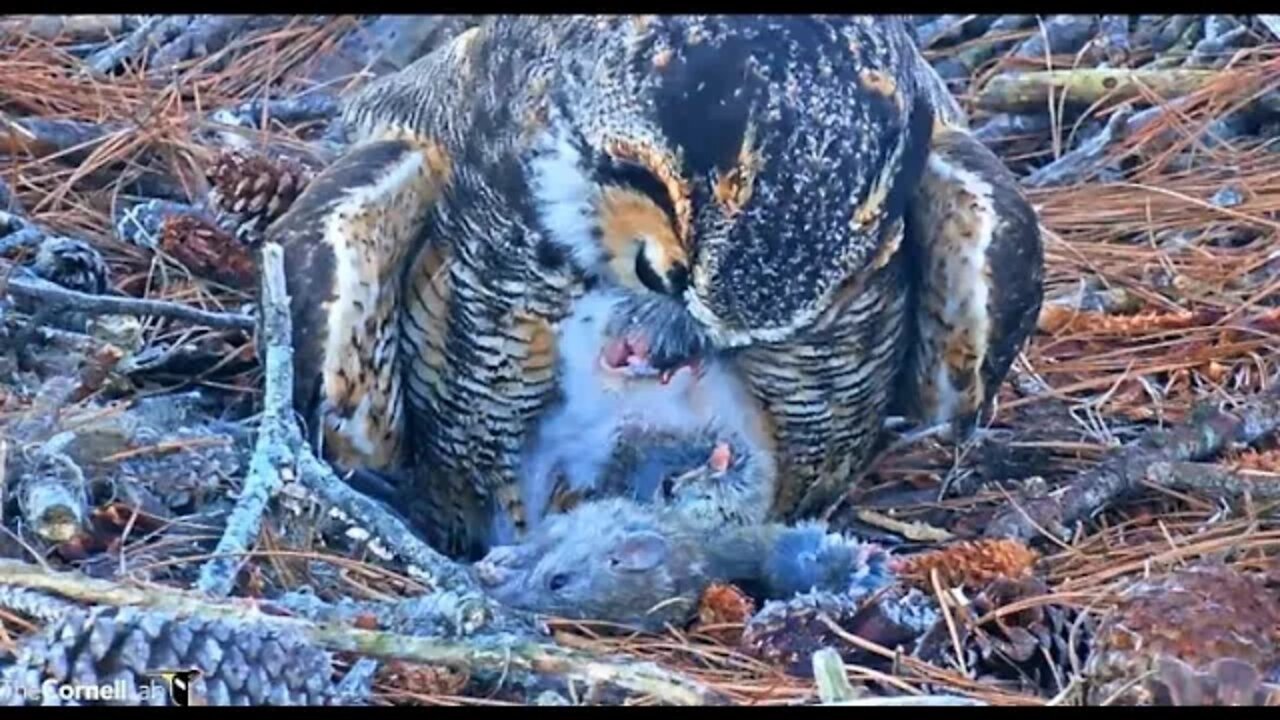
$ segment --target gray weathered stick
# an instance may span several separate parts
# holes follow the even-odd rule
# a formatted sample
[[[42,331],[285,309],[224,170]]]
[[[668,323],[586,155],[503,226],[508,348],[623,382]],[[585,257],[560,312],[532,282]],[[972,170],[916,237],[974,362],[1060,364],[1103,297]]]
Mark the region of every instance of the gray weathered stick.
[[[475,589],[475,582],[463,566],[441,554],[416,537],[403,520],[382,507],[379,503],[361,494],[342,481],[327,464],[319,460],[308,446],[304,445],[299,457],[300,479],[307,488],[344,513],[365,530],[373,534],[392,552],[435,586],[459,591]]]
[[[262,295],[259,311],[263,318],[262,337],[266,390],[259,438],[242,495],[217,552],[242,554],[256,537],[266,501],[279,487],[281,470],[298,473],[301,483],[377,537],[386,547],[425,576],[430,584],[459,591],[476,589],[466,568],[442,555],[417,538],[401,519],[344,483],[327,464],[320,460],[305,441],[294,417],[292,400],[293,374],[292,326],[283,265],[283,251],[277,243],[266,243],[262,255]],[[228,592],[237,562],[233,557],[220,557],[210,562],[202,573],[201,588]]]
[[[118,67],[127,59],[134,58],[141,54],[148,45],[166,43],[179,35],[191,23],[192,15],[158,15],[149,17],[124,39],[90,56],[86,61],[87,68],[94,74],[103,75],[109,74]]]
[[[4,289],[9,295],[38,301],[46,307],[57,309],[71,309],[91,315],[120,315],[153,316],[186,321],[218,329],[253,329],[256,325],[254,318],[241,314],[206,311],[173,302],[82,293],[36,278],[10,277]]]
[[[299,619],[260,612],[254,604],[245,601],[215,602],[169,587],[143,587],[90,578],[74,573],[52,573],[41,567],[17,561],[0,559],[0,587],[7,585],[24,590],[50,593],[93,605],[136,606],[205,617],[242,621],[247,619],[299,633],[310,642],[331,651],[350,652],[371,657],[444,665],[462,670],[533,675],[559,675],[590,684],[604,683],[651,696],[667,704],[700,705],[720,703],[723,699],[699,682],[651,663],[620,658],[599,659],[574,650],[534,642],[518,636],[506,634],[467,638],[460,640],[399,635],[339,625],[322,625]]]
[[[1101,132],[1083,142],[1077,147],[1054,161],[1034,171],[1023,182],[1029,187],[1044,187],[1069,184],[1082,181],[1098,170],[1098,163],[1113,144],[1124,139],[1128,131],[1128,122],[1133,113],[1130,107],[1126,106],[1119,109],[1112,114]]]
[[[1258,22],[1268,29],[1277,40],[1280,40],[1280,15],[1272,14],[1259,14],[1254,16]]]
[[[290,339],[292,331],[283,267],[283,249],[273,242],[265,247],[262,254],[262,290],[259,312],[262,318],[262,342],[266,349],[264,407],[257,442],[242,489],[215,551],[216,556],[202,567],[197,588],[213,596],[226,596],[233,589],[236,576],[244,560],[244,554],[257,539],[268,503],[275,496],[283,482],[282,473],[292,473],[296,458],[291,444],[293,368]]]
[[[0,21],[0,33],[19,32],[46,40],[52,40],[62,37],[74,38],[81,41],[103,39],[119,34],[127,29],[129,24],[129,16],[118,14],[104,14],[100,15],[39,15],[15,16],[11,19]]]
[[[1273,501],[1280,500],[1280,481],[1273,476],[1255,481],[1250,480],[1245,474],[1216,464],[1192,462],[1156,462],[1148,467],[1145,479],[1153,484],[1171,489],[1204,493],[1219,498],[1235,499],[1248,495],[1257,500]]]
[[[1114,450],[1098,465],[1074,479],[1061,494],[1019,502],[990,521],[984,533],[988,537],[1011,537],[1026,540],[1036,537],[1040,528],[1064,536],[1068,535],[1072,524],[1084,520],[1140,486],[1150,466],[1156,463],[1205,460],[1219,453],[1230,443],[1252,444],[1280,429],[1280,391],[1274,389],[1244,403],[1238,410],[1231,412],[1208,408],[1200,409],[1184,424],[1165,432],[1153,432],[1142,440]]]

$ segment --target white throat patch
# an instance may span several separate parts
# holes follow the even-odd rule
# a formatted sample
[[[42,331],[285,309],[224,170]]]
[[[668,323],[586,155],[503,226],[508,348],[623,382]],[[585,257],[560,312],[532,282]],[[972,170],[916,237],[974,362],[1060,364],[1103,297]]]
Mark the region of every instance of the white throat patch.
[[[537,154],[529,163],[531,189],[539,216],[552,241],[570,252],[579,267],[591,271],[603,262],[603,251],[593,234],[597,221],[596,217],[599,188],[581,169],[582,155],[563,132],[548,131],[536,143]]]

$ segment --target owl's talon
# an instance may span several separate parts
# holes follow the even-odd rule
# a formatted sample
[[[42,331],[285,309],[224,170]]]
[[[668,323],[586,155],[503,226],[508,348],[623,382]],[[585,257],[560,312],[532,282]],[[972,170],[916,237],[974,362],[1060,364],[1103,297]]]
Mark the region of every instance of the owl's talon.
[[[953,434],[953,427],[951,422],[945,421],[939,423],[903,432],[891,443],[885,452],[893,452],[901,450],[924,440],[932,438],[945,441],[951,438]]]

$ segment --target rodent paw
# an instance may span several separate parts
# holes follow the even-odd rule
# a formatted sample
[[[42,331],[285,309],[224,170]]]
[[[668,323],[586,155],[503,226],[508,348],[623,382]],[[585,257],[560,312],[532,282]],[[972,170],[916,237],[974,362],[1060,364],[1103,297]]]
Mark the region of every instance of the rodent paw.
[[[471,573],[476,581],[483,587],[490,588],[501,585],[510,580],[526,563],[528,552],[523,546],[515,545],[493,547],[481,560],[474,563],[471,568]]]

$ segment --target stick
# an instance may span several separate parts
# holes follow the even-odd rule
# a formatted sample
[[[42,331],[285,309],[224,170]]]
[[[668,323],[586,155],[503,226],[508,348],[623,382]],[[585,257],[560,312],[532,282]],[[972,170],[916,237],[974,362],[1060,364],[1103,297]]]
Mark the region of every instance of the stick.
[[[962,36],[964,27],[968,16],[961,14],[945,14],[930,22],[918,25],[915,30],[917,43],[922,49],[927,49],[944,40],[957,39]]]
[[[1111,115],[1102,131],[1083,142],[1079,146],[1052,162],[1034,171],[1023,181],[1028,187],[1058,186],[1082,181],[1099,169],[1097,163],[1114,143],[1124,139],[1128,132],[1128,122],[1132,115],[1131,109],[1127,106],[1118,110]]]
[[[1254,16],[1256,20],[1266,28],[1278,40],[1280,40],[1280,15],[1270,14],[1259,14]]]
[[[1152,41],[1152,49],[1158,54],[1164,54],[1181,44],[1189,47],[1192,40],[1188,39],[1198,33],[1202,27],[1200,21],[1201,15],[1194,15],[1180,14],[1172,16],[1156,34]]]
[[[0,21],[0,33],[19,32],[45,40],[55,40],[65,35],[80,41],[105,39],[121,33],[127,29],[128,20],[126,15],[115,15],[45,15],[19,16],[15,19]]]
[[[1184,62],[1185,67],[1205,67],[1220,68],[1230,60],[1228,50],[1240,46],[1247,36],[1249,29],[1241,24],[1219,35],[1204,38],[1196,44]]]
[[[955,52],[937,60],[934,66],[939,75],[950,80],[962,80],[967,84],[970,77],[985,63],[996,55],[1007,51],[1018,42],[1013,39],[995,39],[1001,36],[1035,23],[1035,15],[1001,15],[986,29],[983,35],[995,35],[996,38],[977,40],[968,43]]]
[[[149,60],[147,69],[167,71],[180,62],[195,57],[204,57],[225,47],[233,37],[244,32],[254,18],[250,15],[214,15],[212,16],[199,16],[191,21],[175,38],[160,47]]]
[[[1110,68],[1078,68],[1070,70],[1044,71],[1000,75],[992,78],[980,92],[976,101],[978,107],[988,111],[1014,113],[1039,111],[1046,107],[1051,96],[1069,107],[1087,107],[1106,97],[1117,102],[1128,100],[1146,102],[1139,89],[1145,85],[1165,100],[1191,94],[1219,75],[1210,70],[1168,69],[1161,70]]]
[[[1280,479],[1273,476],[1260,481],[1251,480],[1240,472],[1214,464],[1191,462],[1155,462],[1147,470],[1145,479],[1154,485],[1177,490],[1203,492],[1218,497],[1239,498],[1247,495],[1257,500],[1271,501],[1280,499]]]
[[[1249,401],[1234,412],[1205,408],[1198,409],[1185,424],[1165,432],[1154,431],[1140,441],[1112,450],[1100,464],[1074,479],[1062,493],[1021,502],[1017,507],[997,515],[986,527],[985,537],[1009,537],[1028,541],[1036,537],[1041,527],[1062,537],[1069,536],[1068,526],[1092,516],[1137,488],[1147,476],[1147,470],[1153,463],[1205,460],[1217,454],[1230,443],[1253,444],[1280,428],[1280,390],[1274,389]]]
[[[1051,127],[1050,117],[1042,113],[1013,115],[1001,113],[993,116],[974,131],[975,138],[990,147],[997,143],[1009,141],[1020,135],[1031,135],[1048,132]]]
[[[1030,187],[1053,187],[1086,180],[1100,169],[1092,164],[1104,156],[1111,147],[1147,127],[1159,119],[1185,105],[1188,98],[1179,98],[1165,106],[1151,107],[1136,113],[1129,112],[1127,108],[1120,108],[1111,116],[1103,130],[1060,158],[1034,171],[1024,182]],[[1112,162],[1120,162],[1127,154],[1110,158]],[[1163,131],[1158,137],[1162,138],[1173,131]]]
[[[1054,15],[1047,18],[1033,34],[1019,45],[1013,52],[1014,57],[1038,61],[1044,61],[1046,55],[1072,54],[1077,52],[1096,36],[1094,15]]]
[[[1098,42],[1098,51],[1112,67],[1121,67],[1127,64],[1132,51],[1132,45],[1129,33],[1129,26],[1130,16],[1124,15],[1104,15],[1099,19]]]
[[[78,148],[64,157],[67,162],[75,163],[83,161],[93,151],[91,145],[109,135],[126,129],[124,125],[117,123],[95,123],[77,120],[34,118],[11,119],[0,116],[0,153],[13,155],[26,154],[39,157],[65,152],[73,148]]]
[[[300,476],[304,486],[347,515],[357,524],[376,536],[393,553],[411,566],[412,574],[423,577],[435,587],[472,591],[476,583],[464,566],[441,554],[419,539],[404,521],[375,501],[357,492],[339,478],[329,466],[317,458],[307,444],[299,453]]]
[[[481,23],[482,16],[458,15],[385,15],[370,17],[345,34],[335,49],[319,57],[306,74],[307,80],[318,85],[328,85],[358,73],[366,72],[376,76],[401,69],[416,59],[441,46],[470,27]]]
[[[121,315],[152,316],[186,321],[216,329],[233,329],[252,330],[257,326],[253,317],[236,313],[214,312],[194,308],[174,302],[82,293],[36,278],[10,277],[5,288],[9,295],[39,302],[54,309],[71,309],[91,315]]]
[[[262,251],[262,292],[261,308],[266,376],[262,425],[241,500],[228,522],[227,533],[219,544],[218,553],[242,553],[257,535],[266,498],[279,489],[280,469],[291,459],[287,472],[292,476],[295,468],[303,485],[374,535],[434,587],[476,591],[474,581],[463,566],[441,554],[417,538],[406,523],[378,503],[358,493],[341,480],[328,465],[319,459],[304,439],[292,411],[293,368],[292,331],[281,245],[267,242]],[[220,558],[205,566],[200,587],[222,590],[235,574],[228,575],[233,560]]]
[[[168,41],[180,33],[183,27],[189,23],[191,15],[156,15],[146,19],[124,39],[90,56],[86,61],[86,65],[91,72],[98,75],[106,75],[115,69],[126,59],[138,56],[149,43]]]
[[[231,593],[240,568],[246,559],[246,552],[258,537],[267,505],[279,490],[283,482],[282,473],[292,473],[296,457],[291,444],[293,368],[290,338],[292,333],[289,305],[283,270],[283,249],[274,243],[264,248],[262,259],[262,294],[259,312],[262,319],[262,341],[266,349],[264,407],[257,441],[242,490],[228,519],[226,529],[215,550],[215,557],[202,567],[197,587],[205,593],[220,597]]]
[[[319,92],[309,92],[306,94],[292,97],[268,99],[256,98],[211,114],[211,121],[218,121],[225,117],[239,125],[249,127],[258,127],[265,116],[284,124],[290,125],[304,122],[334,118],[339,114],[340,108],[337,98],[331,94]]]
[[[52,573],[34,565],[11,560],[0,560],[0,584],[33,591],[51,593],[85,603],[116,606],[137,606],[183,614],[239,621],[247,620],[299,633],[303,638],[327,650],[427,664],[439,664],[469,672],[514,673],[564,675],[581,682],[607,683],[672,704],[701,705],[723,702],[717,694],[696,681],[651,663],[622,658],[612,661],[594,658],[578,651],[535,642],[508,634],[474,637],[463,640],[411,636],[325,624],[265,613],[246,601],[214,602],[174,588],[129,586],[72,573]]]

